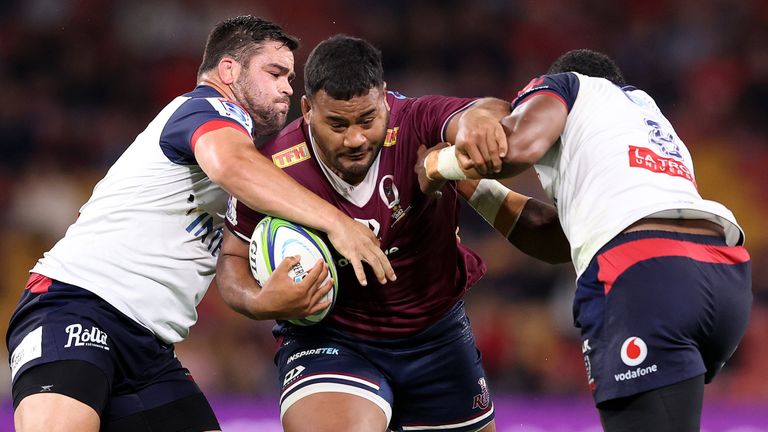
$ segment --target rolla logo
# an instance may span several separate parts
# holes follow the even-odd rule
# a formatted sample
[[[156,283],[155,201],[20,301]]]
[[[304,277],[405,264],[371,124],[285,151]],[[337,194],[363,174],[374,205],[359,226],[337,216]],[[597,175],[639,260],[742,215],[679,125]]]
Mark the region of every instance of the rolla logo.
[[[64,348],[83,346],[96,347],[108,350],[107,340],[108,336],[106,333],[94,326],[89,329],[84,330],[82,324],[71,324],[64,329],[68,336],[67,343]]]

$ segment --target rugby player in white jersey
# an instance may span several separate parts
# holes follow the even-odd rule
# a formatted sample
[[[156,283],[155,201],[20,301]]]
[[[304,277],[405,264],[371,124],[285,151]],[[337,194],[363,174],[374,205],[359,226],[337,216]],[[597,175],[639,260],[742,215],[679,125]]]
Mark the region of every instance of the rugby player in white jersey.
[[[548,196],[555,202],[564,232],[569,239],[578,284],[574,304],[574,323],[581,329],[583,354],[590,385],[605,431],[699,431],[704,389],[731,356],[747,328],[752,299],[750,257],[742,246],[744,235],[730,210],[718,203],[702,199],[698,192],[690,153],[649,94],[626,84],[618,66],[605,55],[588,50],[575,50],[562,55],[545,75],[532,80],[512,103],[513,112],[502,120],[508,139],[499,146],[456,142],[456,146],[429,153],[424,160],[428,178],[502,177],[517,174],[533,165]]]
[[[31,277],[10,322],[7,338],[13,383],[16,431],[196,431],[220,429],[206,398],[174,355],[173,344],[184,339],[197,318],[196,308],[211,283],[220,246],[227,196],[231,193],[249,206],[326,232],[334,247],[350,260],[362,285],[367,283],[361,261],[366,261],[381,284],[395,276],[373,233],[291,179],[256,150],[253,137],[277,132],[284,123],[289,106],[297,40],[273,23],[250,15],[219,22],[208,38],[196,88],[169,103],[127,149],[100,182],[66,234],[31,270]],[[303,298],[318,288],[324,268],[318,265],[306,280],[286,291]],[[288,273],[285,265],[277,270]]]

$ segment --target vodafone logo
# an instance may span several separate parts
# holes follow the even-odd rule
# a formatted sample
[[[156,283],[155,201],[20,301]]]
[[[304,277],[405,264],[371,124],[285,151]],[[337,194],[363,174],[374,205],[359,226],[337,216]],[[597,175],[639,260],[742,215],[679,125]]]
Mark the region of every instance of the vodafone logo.
[[[621,358],[624,364],[628,366],[636,366],[642,363],[646,358],[648,351],[646,343],[640,337],[629,337],[623,342],[621,349]]]

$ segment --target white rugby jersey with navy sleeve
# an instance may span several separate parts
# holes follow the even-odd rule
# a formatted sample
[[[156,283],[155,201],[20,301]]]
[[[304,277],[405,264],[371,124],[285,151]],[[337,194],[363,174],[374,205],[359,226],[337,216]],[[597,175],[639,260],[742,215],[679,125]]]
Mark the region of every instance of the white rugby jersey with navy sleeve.
[[[697,189],[691,154],[649,94],[630,86],[620,87],[607,80],[568,72],[539,77],[531,81],[518,95],[513,104],[513,111],[535,94],[546,94],[559,99],[568,108],[568,117],[561,138],[534,166],[545,191],[556,205],[562,226],[571,246],[572,258],[578,277],[602,246],[633,223],[645,217],[677,219],[707,219],[720,225],[725,229],[727,245],[743,244],[744,234],[731,211],[719,203],[702,199]]]
[[[197,320],[196,308],[210,285],[222,239],[223,220],[228,194],[210,180],[197,163],[193,152],[197,139],[206,132],[230,126],[253,138],[253,123],[246,111],[208,86],[199,86],[193,91],[178,97],[168,104],[126,150],[96,186],[91,197],[80,210],[80,215],[61,240],[41,258],[31,271],[91,291],[168,343],[178,342],[186,337],[190,328]]]

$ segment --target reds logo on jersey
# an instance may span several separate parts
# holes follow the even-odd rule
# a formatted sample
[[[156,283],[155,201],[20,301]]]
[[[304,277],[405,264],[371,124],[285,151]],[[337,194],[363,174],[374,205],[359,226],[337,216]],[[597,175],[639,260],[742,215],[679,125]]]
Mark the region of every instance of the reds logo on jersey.
[[[488,408],[490,404],[490,396],[488,388],[484,377],[482,377],[477,381],[480,386],[481,393],[474,396],[473,401],[473,409],[479,409],[484,410]]]

